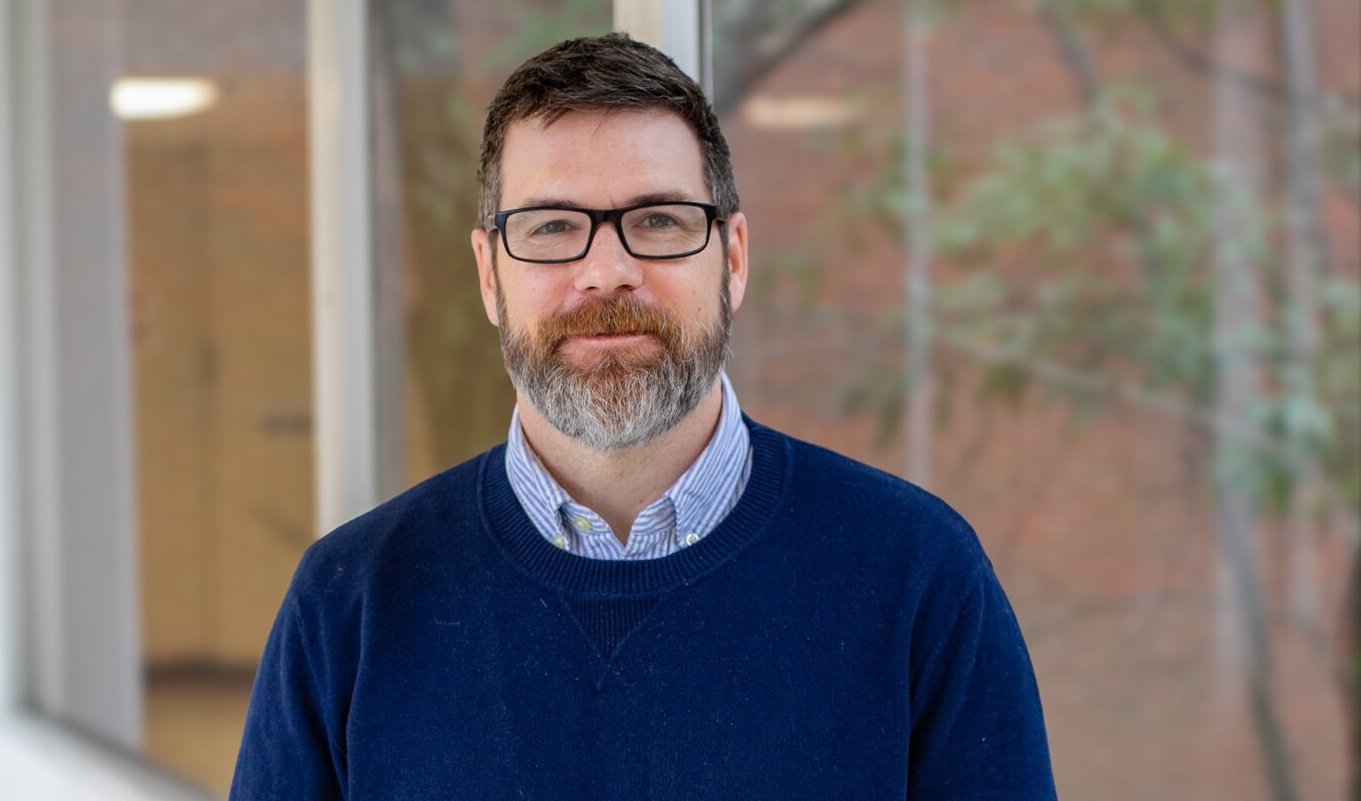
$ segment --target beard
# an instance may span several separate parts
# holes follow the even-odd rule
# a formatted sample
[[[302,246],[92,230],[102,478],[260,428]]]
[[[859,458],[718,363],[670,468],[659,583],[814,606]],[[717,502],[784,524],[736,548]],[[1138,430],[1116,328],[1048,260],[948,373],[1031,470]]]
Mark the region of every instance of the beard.
[[[516,388],[550,424],[563,433],[598,451],[616,451],[640,445],[671,429],[698,406],[714,384],[729,354],[731,311],[725,275],[720,291],[720,317],[713,326],[687,328],[663,309],[645,304],[629,293],[589,301],[545,321],[532,334],[509,325],[503,294],[496,288],[504,366]],[[645,334],[655,341],[641,346],[617,346],[590,353],[582,364],[570,363],[561,351],[562,345],[575,336]]]

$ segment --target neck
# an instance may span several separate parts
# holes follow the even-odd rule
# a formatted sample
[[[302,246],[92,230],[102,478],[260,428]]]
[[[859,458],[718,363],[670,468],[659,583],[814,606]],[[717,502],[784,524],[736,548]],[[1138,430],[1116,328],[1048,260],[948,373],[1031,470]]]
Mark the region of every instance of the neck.
[[[722,391],[718,380],[696,408],[672,428],[644,444],[627,449],[606,451],[595,450],[560,432],[544,419],[525,398],[517,397],[521,423],[528,443],[548,471],[573,499],[598,513],[621,542],[626,542],[634,521],[641,511],[660,497],[690,467],[710,441],[717,427],[722,405]]]

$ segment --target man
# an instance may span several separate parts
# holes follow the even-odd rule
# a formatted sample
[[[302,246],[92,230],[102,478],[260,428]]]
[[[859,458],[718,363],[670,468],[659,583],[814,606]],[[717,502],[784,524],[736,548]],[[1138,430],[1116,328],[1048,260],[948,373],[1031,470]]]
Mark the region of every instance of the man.
[[[702,92],[659,52],[620,35],[561,43],[519,68],[488,109],[480,174],[484,226],[471,234],[486,313],[497,327],[518,401],[507,443],[441,474],[328,535],[308,550],[286,598],[259,668],[231,797],[239,799],[1052,799],[1054,794],[1036,682],[1014,617],[972,530],[945,505],[917,487],[744,419],[723,370],[731,314],[741,306],[748,273],[748,227],[738,205],[726,144]]]

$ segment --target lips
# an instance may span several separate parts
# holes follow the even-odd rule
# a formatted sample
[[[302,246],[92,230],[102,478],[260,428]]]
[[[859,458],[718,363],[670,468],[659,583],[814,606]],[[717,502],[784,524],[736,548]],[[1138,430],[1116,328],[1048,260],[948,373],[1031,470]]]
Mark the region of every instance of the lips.
[[[654,334],[647,332],[629,331],[627,332],[597,332],[566,337],[557,344],[559,350],[569,342],[578,342],[588,347],[594,346],[607,347],[615,346],[624,347],[631,347],[642,346],[649,342],[661,344],[660,339]]]

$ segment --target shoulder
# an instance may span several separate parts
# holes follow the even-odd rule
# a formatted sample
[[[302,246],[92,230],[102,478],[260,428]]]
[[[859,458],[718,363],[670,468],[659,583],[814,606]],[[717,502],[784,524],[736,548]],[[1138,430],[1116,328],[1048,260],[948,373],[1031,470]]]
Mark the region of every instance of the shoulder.
[[[314,542],[303,555],[293,579],[293,594],[307,597],[381,581],[385,573],[435,561],[447,561],[459,548],[466,548],[480,524],[479,495],[483,473],[490,466],[498,465],[504,446],[498,446],[431,477],[339,527]]]
[[[947,579],[953,583],[973,584],[984,573],[991,573],[991,565],[971,524],[945,501],[920,486],[826,448],[784,434],[748,420],[754,448],[781,448],[785,453],[786,487],[779,514],[784,526],[799,532],[801,539],[846,559],[871,561],[880,569],[900,569],[920,580],[925,574]]]
[[[803,510],[858,521],[916,529],[925,526],[937,532],[947,532],[977,542],[971,526],[956,510],[936,495],[902,478],[821,446],[792,437],[748,420],[754,447],[785,448],[791,502],[798,503]]]

